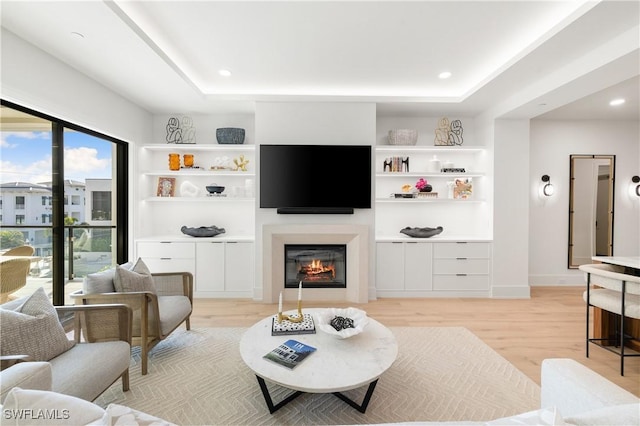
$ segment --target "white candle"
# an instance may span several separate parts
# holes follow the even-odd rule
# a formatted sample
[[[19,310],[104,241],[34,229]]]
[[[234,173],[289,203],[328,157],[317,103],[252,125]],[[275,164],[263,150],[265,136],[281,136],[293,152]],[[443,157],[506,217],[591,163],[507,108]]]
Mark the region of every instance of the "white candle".
[[[298,301],[301,301],[302,299],[302,281],[300,281],[299,284]]]
[[[282,311],[282,292],[281,291],[279,297],[279,301],[278,312],[281,313]]]

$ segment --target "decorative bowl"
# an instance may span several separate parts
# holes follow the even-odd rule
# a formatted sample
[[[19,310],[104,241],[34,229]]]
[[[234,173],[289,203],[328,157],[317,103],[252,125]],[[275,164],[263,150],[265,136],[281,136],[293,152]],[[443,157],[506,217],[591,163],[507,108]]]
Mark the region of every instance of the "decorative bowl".
[[[322,331],[337,338],[342,339],[348,338],[360,334],[368,323],[368,318],[366,312],[356,308],[351,307],[347,308],[329,308],[318,313],[315,319],[318,327]],[[337,317],[349,318],[353,320],[354,328],[345,328],[338,331],[330,324],[332,320]]]
[[[393,130],[389,130],[388,135],[388,141],[390,145],[416,145],[418,137],[418,133],[417,130],[411,129],[397,129]]]
[[[219,144],[243,144],[245,136],[245,129],[241,128],[217,128],[216,131],[216,137]]]
[[[225,187],[226,186],[220,186],[213,184],[212,185],[206,186],[206,190],[210,193],[212,194],[217,193],[221,193],[224,191]]]

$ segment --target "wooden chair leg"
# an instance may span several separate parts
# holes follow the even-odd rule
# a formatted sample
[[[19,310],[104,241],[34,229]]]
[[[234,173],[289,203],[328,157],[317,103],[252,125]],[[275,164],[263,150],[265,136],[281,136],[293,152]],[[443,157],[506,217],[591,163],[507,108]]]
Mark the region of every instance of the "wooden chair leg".
[[[129,370],[127,369],[122,375],[121,377],[122,381],[122,385],[123,391],[127,391],[130,389],[129,380]]]
[[[186,330],[190,330],[191,329],[190,324],[190,318],[187,318],[185,322],[186,324]]]

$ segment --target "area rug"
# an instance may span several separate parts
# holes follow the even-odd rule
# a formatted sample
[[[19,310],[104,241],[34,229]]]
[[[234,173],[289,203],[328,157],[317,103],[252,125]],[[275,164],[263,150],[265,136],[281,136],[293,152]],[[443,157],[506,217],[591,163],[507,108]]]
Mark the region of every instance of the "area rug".
[[[421,421],[485,421],[538,409],[540,387],[464,327],[403,327],[391,329],[398,341],[399,353],[397,360],[380,379],[365,414],[360,413],[332,395],[304,394],[272,415],[269,413],[255,377],[242,361],[238,345],[245,328],[199,328],[188,331],[181,329],[156,346],[150,354],[148,376],[140,375],[140,348],[134,348],[130,373],[130,391],[123,393],[119,380],[95,402],[104,407],[110,403],[123,404],[181,425],[310,425],[355,424]],[[291,392],[274,385],[268,385],[274,401],[279,401]],[[344,393],[356,401],[362,401],[366,387]]]

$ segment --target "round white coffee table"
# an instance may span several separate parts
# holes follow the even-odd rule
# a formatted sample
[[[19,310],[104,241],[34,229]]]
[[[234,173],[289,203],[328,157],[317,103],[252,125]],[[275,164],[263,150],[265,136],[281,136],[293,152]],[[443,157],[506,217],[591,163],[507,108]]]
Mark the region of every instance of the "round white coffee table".
[[[380,376],[391,366],[397,357],[398,349],[396,338],[388,328],[371,318],[362,333],[347,339],[340,339],[325,333],[318,328],[316,317],[322,309],[304,309],[303,313],[312,315],[316,324],[316,333],[272,336],[272,316],[263,319],[247,330],[242,337],[240,343],[240,353],[243,360],[256,376],[271,414],[303,393],[332,393],[359,411],[364,413]],[[292,370],[262,358],[263,356],[289,339],[293,339],[318,349],[306,358]],[[296,391],[279,403],[274,405],[265,384],[265,380]],[[358,404],[339,392],[361,387],[365,385],[369,387],[362,403]]]

